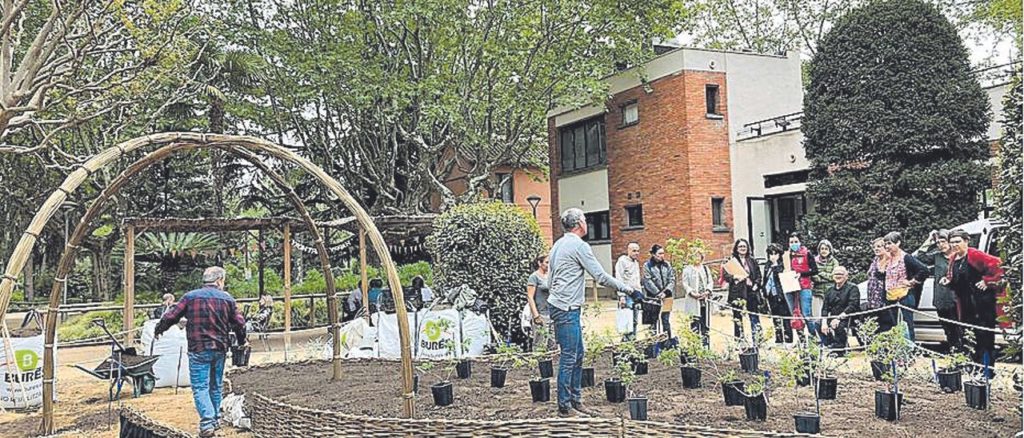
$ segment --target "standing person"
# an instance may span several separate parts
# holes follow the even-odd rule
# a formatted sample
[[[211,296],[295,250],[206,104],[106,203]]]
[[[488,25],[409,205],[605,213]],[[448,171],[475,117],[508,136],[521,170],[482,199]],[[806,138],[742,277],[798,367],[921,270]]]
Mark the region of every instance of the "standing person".
[[[943,319],[941,323],[945,334],[950,353],[962,349],[962,329],[954,322],[959,320],[955,295],[946,278],[948,272],[953,250],[949,242],[949,230],[939,230],[931,232],[929,238],[913,255],[924,264],[932,267],[933,285],[932,303],[939,317]]]
[[[682,271],[682,285],[684,293],[683,306],[683,312],[691,316],[691,329],[695,332],[700,334],[704,347],[709,345],[708,329],[709,317],[707,301],[711,296],[713,287],[713,280],[710,269],[704,264],[705,254],[702,250],[697,250],[693,255],[688,265]]]
[[[246,322],[246,332],[266,332],[273,314],[273,300],[272,296],[266,293],[263,293],[258,300],[258,307],[256,315],[255,315]]]
[[[922,285],[929,274],[928,269],[917,259],[901,249],[901,234],[897,232],[890,232],[882,239],[890,258],[890,262],[885,271],[885,278],[886,300],[889,305],[898,303],[909,308],[893,308],[893,320],[899,322],[898,316],[902,316],[903,321],[907,322],[907,330],[906,337],[911,341],[915,340],[914,314],[911,309],[916,309],[921,292]]]
[[[668,340],[672,338],[670,322],[671,316],[671,300],[675,286],[675,276],[674,269],[665,259],[666,252],[662,246],[655,244],[650,251],[651,257],[644,267],[642,278],[643,289],[646,295],[645,301],[657,305],[660,313],[660,328],[667,334]],[[658,329],[658,320],[656,320],[651,329]]]
[[[722,279],[728,284],[728,303],[734,307],[732,311],[734,324],[734,337],[743,338],[743,312],[736,308],[740,302],[745,302],[744,306],[747,311],[752,312],[758,312],[760,307],[760,300],[757,292],[760,285],[760,268],[751,255],[749,242],[742,238],[735,241],[731,257],[737,261],[748,274],[742,278],[734,277],[723,267],[722,272]],[[759,315],[752,313],[749,316],[752,340],[756,341],[760,327]]]
[[[206,269],[203,274],[203,287],[187,293],[173,308],[163,315],[155,330],[155,339],[183,317],[187,318],[186,332],[191,386],[195,406],[200,418],[200,437],[213,437],[218,424],[222,385],[226,353],[230,345],[229,333],[234,332],[240,346],[246,343],[245,321],[232,297],[224,291],[225,283],[225,272],[223,268],[214,266]]]
[[[419,308],[425,308],[429,307],[433,300],[433,292],[431,288],[425,285],[425,281],[422,276],[416,275],[411,282],[411,289],[414,294],[418,292]]]
[[[872,250],[875,256],[868,270],[866,287],[867,291],[867,295],[866,310],[873,310],[880,309],[886,305],[885,273],[890,261],[889,253],[885,250],[883,238],[876,238],[871,243]],[[890,311],[883,311],[879,310],[866,317],[875,317],[878,324],[878,329],[877,333],[882,333],[892,329],[895,324]]]
[[[615,278],[629,286],[634,290],[641,290],[641,271],[639,261],[640,247],[637,242],[630,242],[627,246],[627,253],[619,257],[614,267]],[[635,305],[639,304],[634,302],[630,295],[618,291],[619,304],[619,308],[633,309],[633,332],[623,335],[623,341],[634,340],[636,333],[637,318]]]
[[[848,272],[846,268],[841,266],[837,266],[832,269],[834,284],[827,290],[822,312],[823,317],[821,330],[825,337],[824,346],[831,349],[840,350],[836,353],[841,356],[845,354],[845,349],[847,345],[847,330],[849,326],[849,319],[847,315],[855,313],[859,311],[860,294],[857,286],[848,281]]]
[[[782,246],[776,243],[771,243],[766,250],[768,259],[765,264],[762,279],[762,288],[771,314],[779,318],[772,318],[775,329],[775,343],[780,344],[793,344],[793,332],[790,319],[792,313],[781,285],[779,274],[785,269],[782,257],[784,253]]]
[[[583,211],[577,208],[569,208],[561,214],[560,221],[565,233],[552,247],[549,258],[549,283],[550,291],[548,299],[549,310],[560,351],[557,386],[559,416],[572,417],[575,411],[588,415],[593,415],[581,404],[581,383],[583,355],[584,351],[580,318],[581,308],[584,304],[585,272],[590,274],[600,285],[613,287],[636,298],[643,294],[605,272],[595,257],[589,244],[581,239],[587,234],[588,228]]]
[[[813,277],[817,272],[817,265],[815,260],[808,249],[801,244],[801,236],[796,232],[790,234],[788,251],[784,256],[784,260],[789,260],[789,268],[799,276],[800,291],[786,294],[787,300],[791,308],[799,307],[809,334],[813,336],[820,336],[818,320],[813,319],[812,304],[813,298]],[[801,339],[804,339],[801,331]]]
[[[818,253],[814,260],[817,267],[817,272],[812,278],[813,285],[812,294],[812,317],[819,318],[823,316],[822,311],[826,294],[831,288],[833,284],[833,271],[839,264],[838,260],[835,256],[835,251],[830,241],[823,239],[818,243]],[[822,334],[820,340],[825,341],[824,334]]]
[[[949,243],[953,250],[953,258],[946,280],[956,293],[961,303],[961,312],[963,321],[969,324],[992,329],[996,322],[996,295],[1002,286],[1004,272],[1001,266],[1001,259],[969,246],[970,236],[965,230],[958,229],[951,232],[949,236]],[[976,363],[989,365],[989,379],[992,376],[994,361],[994,332],[988,330],[974,329],[976,347],[972,359]]]
[[[160,319],[165,312],[172,308],[175,304],[174,299],[174,295],[169,293],[165,293],[162,297],[162,301],[160,305],[152,310],[150,314],[151,319]]]
[[[549,290],[548,274],[549,268],[548,257],[546,254],[537,257],[533,262],[534,271],[528,279],[526,288],[528,304],[531,312],[532,345],[535,350],[538,345],[545,345],[545,351],[551,351],[554,347],[554,341],[551,335],[551,321],[548,302]]]

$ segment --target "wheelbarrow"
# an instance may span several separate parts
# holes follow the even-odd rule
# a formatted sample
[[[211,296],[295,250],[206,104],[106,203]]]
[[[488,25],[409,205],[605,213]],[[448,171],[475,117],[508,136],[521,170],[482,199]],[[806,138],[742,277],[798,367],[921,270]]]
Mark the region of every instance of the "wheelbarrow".
[[[133,397],[151,393],[154,389],[156,380],[153,371],[153,366],[160,356],[138,355],[135,348],[126,348],[116,340],[106,327],[103,319],[97,319],[92,322],[101,328],[111,340],[111,355],[93,369],[89,369],[77,364],[73,366],[99,379],[111,381],[108,391],[108,398],[112,401],[119,398],[124,383],[131,383],[133,390]]]

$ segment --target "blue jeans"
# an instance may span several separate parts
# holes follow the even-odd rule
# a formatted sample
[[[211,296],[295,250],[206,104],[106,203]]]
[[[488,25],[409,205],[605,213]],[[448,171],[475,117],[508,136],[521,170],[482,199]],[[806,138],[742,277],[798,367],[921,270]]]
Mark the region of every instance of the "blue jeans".
[[[557,342],[560,348],[557,387],[558,408],[569,409],[572,401],[580,402],[581,398],[581,387],[582,367],[584,351],[582,331],[580,320],[580,309],[566,311],[550,306],[549,310]]]
[[[226,353],[221,351],[206,350],[196,353],[188,352],[190,377],[195,407],[200,417],[200,430],[202,431],[214,429],[217,424],[222,396],[222,384]]]
[[[812,335],[820,338],[819,322],[809,319],[812,315],[812,306],[813,294],[810,289],[802,289],[799,293],[799,305],[802,316],[808,331]],[[795,306],[797,292],[792,292],[784,294],[788,305],[792,310]]]
[[[904,333],[905,338],[912,342],[915,341],[915,336],[914,313],[908,309],[898,308],[894,308],[892,311],[892,316],[894,324],[898,324],[900,315],[902,316],[902,320],[907,324],[907,332]],[[916,298],[912,293],[908,293],[906,296],[899,300],[899,303],[907,307],[912,308],[916,308]],[[890,302],[887,304],[892,304],[895,302]]]

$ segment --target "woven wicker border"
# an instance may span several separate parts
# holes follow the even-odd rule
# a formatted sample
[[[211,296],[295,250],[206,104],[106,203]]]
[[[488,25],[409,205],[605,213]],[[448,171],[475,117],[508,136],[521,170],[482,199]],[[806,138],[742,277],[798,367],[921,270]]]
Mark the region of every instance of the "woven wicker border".
[[[119,413],[121,433],[124,437],[124,428],[128,426],[137,430],[141,429],[148,433],[148,436],[154,437],[175,438],[194,438],[194,436],[178,429],[164,425],[127,406],[123,406]]]

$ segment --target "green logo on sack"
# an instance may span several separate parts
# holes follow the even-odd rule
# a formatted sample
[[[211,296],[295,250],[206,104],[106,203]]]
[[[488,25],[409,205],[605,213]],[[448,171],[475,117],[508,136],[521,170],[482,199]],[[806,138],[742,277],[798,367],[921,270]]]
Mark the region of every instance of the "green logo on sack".
[[[440,322],[435,320],[426,322],[424,332],[429,342],[434,342],[438,341],[441,337],[442,333],[442,328]]]
[[[39,360],[38,354],[32,350],[15,350],[15,358],[18,369],[23,372],[33,371],[37,368]]]

